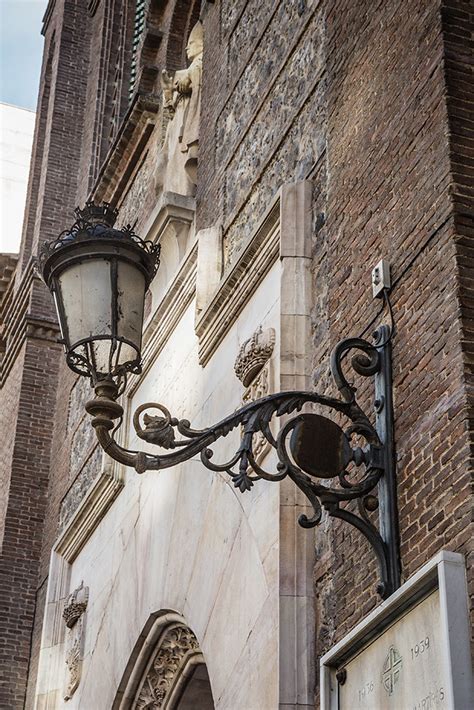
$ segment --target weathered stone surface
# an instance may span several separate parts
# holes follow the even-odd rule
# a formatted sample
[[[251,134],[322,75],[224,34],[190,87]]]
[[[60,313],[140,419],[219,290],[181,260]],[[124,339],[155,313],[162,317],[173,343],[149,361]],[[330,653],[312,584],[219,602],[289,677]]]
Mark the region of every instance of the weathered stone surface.
[[[284,71],[273,86],[261,110],[252,123],[245,136],[234,153],[226,171],[226,198],[225,213],[226,219],[233,213],[239,201],[245,195],[280,140],[283,132],[282,127],[289,126],[298,116],[298,112],[308,95],[320,78],[323,67],[323,42],[321,21],[318,15],[309,25],[302,39],[289,59]],[[274,118],[277,114],[279,118],[279,126],[275,125]],[[302,130],[301,136],[309,129],[305,125]],[[321,90],[316,95],[321,98]]]
[[[153,184],[153,176],[154,164],[149,154],[141,169],[136,175],[132,184],[122,204],[120,211],[120,220],[121,224],[134,224],[143,212],[147,200],[150,194],[150,188]]]
[[[224,238],[224,248],[225,264],[229,266],[234,256],[253,231],[282,183],[304,179],[325,148],[324,115],[324,106],[321,100],[326,87],[322,79],[316,90],[311,96],[296,119],[281,145],[276,152],[236,218],[229,227]],[[237,201],[240,190],[240,181],[250,181],[251,176],[249,172],[247,178],[240,174],[237,180],[229,174],[227,181],[227,191],[233,201]],[[253,159],[258,160],[253,150]]]
[[[95,441],[95,435],[93,427],[90,424],[90,418],[86,415],[79,425],[73,437],[70,452],[70,477],[73,479],[82,466]]]
[[[69,521],[90,488],[94,480],[100,472],[102,459],[102,450],[97,446],[82,469],[63,500],[61,505],[59,526],[61,531]],[[88,428],[92,430],[92,428],[88,423]]]
[[[228,34],[232,29],[242,9],[248,0],[231,0],[222,3],[221,15],[222,29],[224,34]]]
[[[234,83],[248,58],[249,52],[264,29],[267,22],[273,13],[277,2],[262,4],[261,0],[248,0],[245,9],[241,15],[230,36],[228,42],[228,84]]]
[[[232,153],[236,140],[248,124],[254,112],[263,99],[270,84],[280,70],[282,62],[298,40],[299,32],[308,18],[315,1],[288,0],[279,4],[265,33],[248,62],[219,118],[216,131],[217,155],[218,162],[224,162]],[[290,34],[285,30],[289,27],[293,28]],[[265,12],[260,5],[260,15]],[[232,65],[229,71],[234,71]]]

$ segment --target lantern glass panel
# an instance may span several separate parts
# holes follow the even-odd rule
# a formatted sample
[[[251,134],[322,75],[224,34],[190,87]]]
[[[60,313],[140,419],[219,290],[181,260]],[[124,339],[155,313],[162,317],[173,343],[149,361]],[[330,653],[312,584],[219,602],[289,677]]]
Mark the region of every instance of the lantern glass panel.
[[[144,274],[130,263],[119,261],[117,269],[117,335],[135,344],[138,351],[140,351],[141,345],[144,305],[146,285]],[[123,345],[124,352],[120,354],[120,363],[135,359],[136,355],[128,346]]]
[[[70,347],[74,346],[80,340],[100,335],[110,335],[112,322],[112,292],[110,270],[110,262],[102,259],[98,260],[86,260],[71,266],[61,273],[59,277],[59,287],[64,310],[65,324],[64,333]],[[104,348],[99,348],[97,354],[102,359],[98,352]]]

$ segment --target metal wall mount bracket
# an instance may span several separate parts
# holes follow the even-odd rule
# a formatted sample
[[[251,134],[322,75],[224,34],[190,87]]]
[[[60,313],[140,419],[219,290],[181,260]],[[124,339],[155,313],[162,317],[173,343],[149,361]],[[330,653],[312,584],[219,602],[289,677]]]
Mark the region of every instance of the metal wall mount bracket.
[[[212,471],[226,473],[241,492],[249,491],[258,480],[277,482],[289,477],[305,495],[314,510],[311,516],[301,515],[298,522],[305,528],[313,528],[321,521],[323,509],[332,517],[344,520],[362,533],[373,548],[378,562],[380,580],[376,589],[383,598],[390,596],[400,585],[400,572],[393,427],[390,328],[382,325],[374,334],[372,342],[359,338],[347,338],[338,343],[331,355],[331,373],[340,396],[335,398],[309,391],[293,391],[276,393],[246,405],[211,427],[199,430],[191,428],[189,420],[173,417],[166,407],[157,403],[142,404],[134,413],[133,424],[139,438],[165,450],[157,455],[123,448],[113,438],[114,420],[122,418],[123,410],[117,400],[119,387],[110,377],[100,381],[95,386],[96,397],[85,405],[92,417],[92,423],[101,446],[111,457],[141,473],[171,467],[199,455],[203,465]],[[343,370],[343,361],[352,350],[351,366],[359,376],[375,379],[374,414],[370,418],[357,403],[355,386],[347,380]],[[238,427],[242,427],[240,445],[228,462],[215,463],[211,445]],[[257,435],[263,436],[276,452],[278,462],[274,471],[265,470],[254,458],[254,443]],[[345,428],[318,412],[330,409],[350,422]],[[275,417],[283,417],[283,424],[275,436],[270,425]],[[372,519],[377,508],[379,520],[378,527]],[[363,442],[361,446],[353,446],[354,437]]]

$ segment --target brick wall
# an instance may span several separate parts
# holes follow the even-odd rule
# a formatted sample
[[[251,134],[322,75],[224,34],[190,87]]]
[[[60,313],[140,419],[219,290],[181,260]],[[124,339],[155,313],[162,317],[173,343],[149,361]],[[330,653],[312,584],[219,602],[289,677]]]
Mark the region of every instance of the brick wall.
[[[3,540],[10,484],[10,475],[13,452],[12,442],[15,438],[16,426],[16,419],[20,394],[20,386],[24,355],[24,347],[18,354],[11,372],[1,391],[0,426],[2,433],[0,445],[0,548]]]
[[[468,439],[469,444],[463,448],[462,454],[467,471],[473,470],[474,447],[474,271],[474,128],[472,118],[474,47],[474,9],[470,0],[444,0],[442,9],[445,50],[445,73],[446,77],[452,184],[450,188],[454,217],[454,246],[456,254],[460,324],[460,344],[464,379],[465,403],[459,415],[463,423],[463,439]],[[474,598],[474,558],[472,525],[469,521],[470,499],[470,482],[466,474],[456,484],[457,494],[451,504],[459,534],[465,538],[464,548],[468,563],[468,581],[470,593]],[[474,630],[474,617],[471,624]]]
[[[89,28],[85,3],[78,3],[73,0],[63,0],[50,5],[43,30],[45,35],[45,48],[40,95],[37,115],[21,252],[22,274],[31,256],[36,254],[40,242],[55,237],[70,220],[71,212],[76,200],[79,161],[83,156],[81,148],[85,105],[84,99],[88,70]]]

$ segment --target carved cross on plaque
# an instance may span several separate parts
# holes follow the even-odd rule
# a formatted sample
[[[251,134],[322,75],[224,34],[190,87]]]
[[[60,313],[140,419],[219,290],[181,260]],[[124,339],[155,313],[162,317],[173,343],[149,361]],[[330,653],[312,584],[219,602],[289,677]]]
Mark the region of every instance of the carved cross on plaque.
[[[397,650],[393,647],[391,647],[388,654],[383,667],[382,682],[385,689],[389,695],[392,695],[396,683],[399,679],[402,668],[402,658]]]

